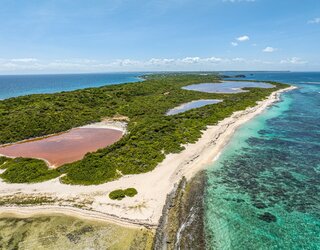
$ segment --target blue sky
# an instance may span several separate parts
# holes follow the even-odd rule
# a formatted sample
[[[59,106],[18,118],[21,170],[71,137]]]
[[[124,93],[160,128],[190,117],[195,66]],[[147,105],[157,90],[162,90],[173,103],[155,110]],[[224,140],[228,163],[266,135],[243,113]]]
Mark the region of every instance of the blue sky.
[[[320,71],[320,0],[142,0],[5,0],[1,0],[0,7],[0,74],[31,73],[96,72],[121,71],[186,70],[283,70]]]

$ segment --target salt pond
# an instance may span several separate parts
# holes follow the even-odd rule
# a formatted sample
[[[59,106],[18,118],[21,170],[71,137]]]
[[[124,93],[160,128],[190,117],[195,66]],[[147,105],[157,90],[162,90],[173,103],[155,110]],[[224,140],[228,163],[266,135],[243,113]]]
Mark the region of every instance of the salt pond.
[[[104,148],[112,144],[121,139],[123,133],[121,130],[106,128],[100,128],[82,127],[80,128],[75,128],[67,132],[39,139],[31,140],[0,147],[0,155],[4,155],[10,157],[23,157],[43,159],[46,160],[51,167],[57,167],[67,163],[73,162],[82,159],[86,153],[95,151],[101,148]]]
[[[185,112],[189,110],[202,107],[207,105],[216,104],[222,102],[222,100],[213,99],[209,99],[207,100],[199,100],[193,101],[186,103],[174,108],[169,110],[166,114],[167,115],[174,115]]]
[[[241,89],[244,88],[271,88],[275,87],[272,84],[260,82],[242,81],[224,81],[221,83],[203,83],[190,85],[183,87],[183,89],[209,93],[235,93],[246,92],[246,90]]]

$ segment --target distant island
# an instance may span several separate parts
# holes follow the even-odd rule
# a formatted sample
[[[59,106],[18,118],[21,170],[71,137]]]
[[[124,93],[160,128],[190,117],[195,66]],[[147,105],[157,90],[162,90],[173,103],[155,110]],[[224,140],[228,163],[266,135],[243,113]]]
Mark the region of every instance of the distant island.
[[[222,78],[246,78],[246,75],[242,74],[237,74],[239,75],[221,75]]]

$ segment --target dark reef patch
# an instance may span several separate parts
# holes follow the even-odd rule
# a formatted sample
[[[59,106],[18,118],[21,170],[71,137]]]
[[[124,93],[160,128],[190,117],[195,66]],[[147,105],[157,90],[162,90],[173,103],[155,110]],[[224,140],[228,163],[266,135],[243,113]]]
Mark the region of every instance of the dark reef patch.
[[[269,223],[272,222],[276,222],[277,220],[276,216],[275,216],[272,214],[268,212],[266,212],[264,213],[258,216],[260,217],[257,217],[261,220],[265,221]]]

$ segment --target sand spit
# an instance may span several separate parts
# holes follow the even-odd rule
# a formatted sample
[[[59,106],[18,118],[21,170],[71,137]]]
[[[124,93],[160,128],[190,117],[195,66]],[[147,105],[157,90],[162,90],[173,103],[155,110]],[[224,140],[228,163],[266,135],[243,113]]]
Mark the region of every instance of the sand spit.
[[[94,123],[80,127],[78,128],[98,128],[109,129],[122,131],[123,134],[126,134],[127,132],[127,124],[124,122],[112,120],[105,120],[100,122]]]
[[[0,181],[0,200],[7,200],[0,208],[0,213],[9,212],[27,216],[39,213],[49,213],[70,214],[89,219],[97,219],[139,227],[143,226],[151,228],[157,228],[167,196],[180,181],[184,175],[188,181],[198,172],[217,159],[221,151],[238,127],[262,112],[269,106],[280,100],[280,93],[294,89],[296,87],[290,87],[285,89],[274,92],[265,100],[260,102],[255,106],[242,111],[235,112],[231,117],[225,119],[214,126],[208,126],[201,137],[196,143],[185,145],[185,150],[178,154],[170,154],[166,156],[165,160],[152,171],[144,174],[124,176],[118,180],[99,185],[86,186],[61,184],[58,179],[47,181],[42,183],[30,184],[10,184]],[[122,189],[133,187],[137,189],[138,193],[135,197],[128,197],[120,201],[109,200],[108,193],[116,189]],[[38,197],[44,197],[41,205],[32,205],[26,206],[28,200],[33,200]],[[16,206],[15,200],[26,200],[21,206]],[[46,199],[51,201],[46,204]]]

